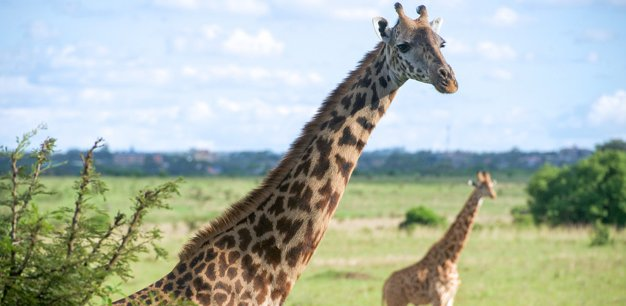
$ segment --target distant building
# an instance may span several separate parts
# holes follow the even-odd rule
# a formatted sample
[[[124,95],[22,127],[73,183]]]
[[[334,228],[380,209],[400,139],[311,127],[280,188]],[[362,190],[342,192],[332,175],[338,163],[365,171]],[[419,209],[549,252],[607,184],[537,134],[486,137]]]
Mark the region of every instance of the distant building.
[[[217,154],[209,151],[210,150],[200,150],[192,149],[190,152],[192,157],[194,161],[207,162],[216,162],[218,158]]]
[[[114,165],[126,167],[131,166],[143,166],[145,163],[146,155],[142,153],[128,152],[121,153],[115,153],[113,156],[113,161]]]
[[[163,155],[156,153],[158,154],[154,154],[151,156],[153,163],[159,166],[163,166],[165,162]]]

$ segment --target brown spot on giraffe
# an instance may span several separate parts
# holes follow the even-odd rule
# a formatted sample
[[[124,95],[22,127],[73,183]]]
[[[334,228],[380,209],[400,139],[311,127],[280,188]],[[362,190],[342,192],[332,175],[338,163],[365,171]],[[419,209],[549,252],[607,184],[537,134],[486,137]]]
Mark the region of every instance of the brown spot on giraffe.
[[[352,133],[349,127],[345,127],[343,130],[341,138],[339,140],[339,145],[342,146],[344,145],[353,146],[357,144],[357,139]]]
[[[258,187],[228,208],[226,212],[197,233],[180,253],[180,260],[172,272],[141,291],[142,295],[135,294],[114,303],[122,305],[131,301],[146,302],[143,294],[155,294],[167,302],[173,298],[187,299],[202,305],[281,304],[313,255],[335,211],[361,153],[371,133],[389,106],[398,88],[411,78],[431,84],[440,92],[456,92],[456,81],[453,73],[440,52],[440,39],[423,16],[413,21],[395,6],[400,22],[390,29],[386,20],[379,18],[375,19],[375,28],[382,40],[337,87],[325,100],[312,120],[308,123],[276,168],[272,170]],[[400,44],[406,44],[410,47],[404,52],[399,48]]]
[[[345,184],[347,184],[349,180],[352,170],[354,166],[354,163],[348,161],[338,154],[335,155],[336,163],[338,166],[339,171],[344,179]]]
[[[361,117],[357,118],[357,123],[364,129],[371,133],[371,132],[375,126],[367,120],[368,119],[364,117]]]

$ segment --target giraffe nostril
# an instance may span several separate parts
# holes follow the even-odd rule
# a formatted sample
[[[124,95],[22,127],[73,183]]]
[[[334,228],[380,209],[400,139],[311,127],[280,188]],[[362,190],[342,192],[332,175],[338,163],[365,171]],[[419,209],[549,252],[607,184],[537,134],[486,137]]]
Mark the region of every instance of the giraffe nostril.
[[[443,68],[439,68],[438,72],[439,72],[440,77],[442,77],[444,79],[448,79],[450,75],[447,69]]]

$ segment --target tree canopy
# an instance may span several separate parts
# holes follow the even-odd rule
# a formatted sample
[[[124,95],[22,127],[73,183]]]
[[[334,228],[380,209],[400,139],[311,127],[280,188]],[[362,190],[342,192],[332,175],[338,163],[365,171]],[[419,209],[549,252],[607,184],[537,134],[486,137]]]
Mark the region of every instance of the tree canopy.
[[[599,221],[605,224],[611,224],[623,227],[626,223],[626,151],[611,149],[603,149],[597,151],[591,156],[573,165],[560,168],[548,165],[536,172],[529,182],[527,189],[529,196],[529,205],[530,211],[536,223],[547,223],[552,225],[563,224],[589,224]]]

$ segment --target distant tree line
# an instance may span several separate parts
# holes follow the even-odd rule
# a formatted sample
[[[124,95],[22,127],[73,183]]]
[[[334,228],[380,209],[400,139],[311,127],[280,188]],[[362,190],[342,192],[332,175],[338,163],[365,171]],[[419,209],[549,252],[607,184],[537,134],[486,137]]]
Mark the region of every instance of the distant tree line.
[[[477,171],[487,169],[500,175],[529,175],[546,164],[557,166],[570,165],[592,154],[591,150],[575,148],[567,148],[556,151],[542,152],[528,152],[515,149],[506,152],[492,153],[481,153],[461,151],[440,152],[430,151],[409,152],[403,149],[392,149],[364,152],[353,175],[375,176],[379,175],[394,176],[419,175],[432,176],[446,176],[471,175]],[[94,154],[98,171],[105,175],[125,176],[257,176],[266,174],[280,161],[282,154],[266,151],[230,152],[214,152],[203,150],[191,150],[187,152],[165,153],[112,152],[105,147]],[[80,150],[71,150],[64,153],[57,153],[52,156],[52,160],[63,164],[49,171],[47,175],[75,175],[80,169]],[[0,167],[5,167],[6,161],[0,161]],[[8,169],[0,168],[0,172]]]

